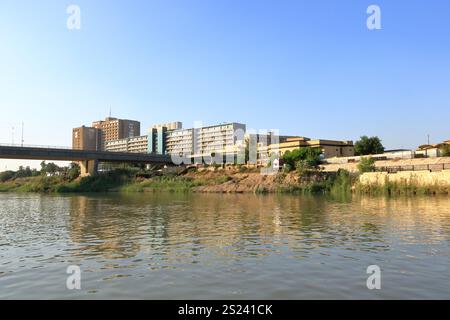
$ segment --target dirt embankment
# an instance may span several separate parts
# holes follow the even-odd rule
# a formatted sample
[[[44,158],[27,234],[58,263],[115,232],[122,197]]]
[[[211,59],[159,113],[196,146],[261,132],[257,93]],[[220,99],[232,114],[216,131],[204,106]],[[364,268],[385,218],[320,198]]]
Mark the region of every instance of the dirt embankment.
[[[290,188],[299,188],[305,183],[304,179],[300,179],[296,172],[286,173],[279,173],[271,175],[264,175],[258,170],[251,170],[247,172],[241,172],[237,170],[229,170],[220,168],[215,170],[209,169],[188,173],[184,175],[202,183],[201,185],[193,188],[193,192],[220,193],[239,193],[278,192]]]

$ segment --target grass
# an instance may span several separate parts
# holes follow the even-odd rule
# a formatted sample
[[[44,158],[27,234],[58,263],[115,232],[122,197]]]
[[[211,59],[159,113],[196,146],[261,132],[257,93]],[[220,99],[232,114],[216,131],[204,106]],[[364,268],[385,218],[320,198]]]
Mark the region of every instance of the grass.
[[[138,181],[130,183],[120,188],[120,191],[127,192],[154,192],[158,191],[181,192],[186,192],[190,191],[193,187],[201,185],[200,182],[188,177],[155,177],[150,179],[142,181]]]
[[[409,196],[414,195],[448,195],[450,190],[446,187],[438,185],[426,186],[419,186],[414,183],[397,183],[387,182],[383,185],[369,185],[363,186],[359,184],[356,185],[356,192],[360,194],[372,195],[379,196],[401,196],[405,195]]]

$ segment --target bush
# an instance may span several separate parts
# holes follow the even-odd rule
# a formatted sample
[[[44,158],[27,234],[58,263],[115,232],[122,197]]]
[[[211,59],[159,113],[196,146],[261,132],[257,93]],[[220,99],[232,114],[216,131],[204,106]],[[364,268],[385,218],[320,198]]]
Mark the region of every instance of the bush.
[[[307,160],[300,160],[296,162],[296,166],[295,167],[297,172],[301,175],[315,170],[316,168],[316,166],[311,166],[311,162]]]
[[[0,175],[0,182],[3,182],[8,181],[14,178],[15,174],[13,171],[4,171],[6,172],[1,172]]]
[[[317,148],[305,147],[306,148],[301,148],[286,152],[282,157],[282,159],[286,167],[290,169],[290,171],[297,167],[303,168],[307,168],[311,169],[316,168],[320,164],[320,160],[321,150]]]
[[[362,157],[358,165],[358,169],[360,173],[370,172],[374,172],[376,168],[375,167],[375,161],[373,158],[363,157]]]
[[[292,171],[293,169],[294,168],[290,165],[292,164],[286,163],[283,165],[282,172],[284,173],[288,173]]]
[[[352,179],[352,175],[347,171],[343,169],[339,169],[336,175],[332,181],[330,188],[331,193],[334,194],[347,194],[351,192],[353,182]]]

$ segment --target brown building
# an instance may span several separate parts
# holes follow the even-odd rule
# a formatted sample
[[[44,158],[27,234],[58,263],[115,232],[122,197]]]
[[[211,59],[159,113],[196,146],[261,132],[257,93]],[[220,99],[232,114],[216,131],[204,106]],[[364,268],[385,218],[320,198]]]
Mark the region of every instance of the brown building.
[[[104,120],[97,121],[92,123],[92,127],[99,129],[101,132],[101,138],[100,149],[105,151],[105,143],[111,141],[127,138],[131,137],[140,136],[140,122],[132,120],[120,119],[108,117]]]
[[[99,129],[91,127],[82,126],[78,128],[74,128],[72,134],[72,148],[78,150],[99,150],[100,146],[101,134]]]

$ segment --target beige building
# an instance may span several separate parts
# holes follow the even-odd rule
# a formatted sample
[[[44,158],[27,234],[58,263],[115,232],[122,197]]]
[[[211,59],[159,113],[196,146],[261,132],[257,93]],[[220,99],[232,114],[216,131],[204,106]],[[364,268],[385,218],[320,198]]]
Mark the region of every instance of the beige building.
[[[442,148],[446,146],[450,146],[450,140],[446,140],[441,143],[435,144],[427,144],[419,146],[415,153],[417,156],[428,157],[440,157],[442,152],[441,151]]]
[[[262,145],[258,145],[258,164],[263,165],[267,163],[271,155],[274,154],[278,157],[280,157],[288,151],[292,151],[298,149],[308,147],[317,148],[321,150],[324,159],[335,157],[347,157],[354,156],[354,147],[352,141],[342,141],[318,139],[312,140],[305,137],[288,137],[280,139],[279,143],[270,144],[266,146]]]
[[[98,121],[92,123],[92,127],[96,128],[101,130],[101,140],[100,149],[105,150],[106,143],[110,141],[118,140],[130,137],[140,136],[140,122],[132,120],[120,119],[108,117],[104,120]]]
[[[101,134],[99,129],[91,127],[82,126],[82,127],[72,129],[72,149],[81,150],[93,150],[95,151],[100,150],[101,138]]]

